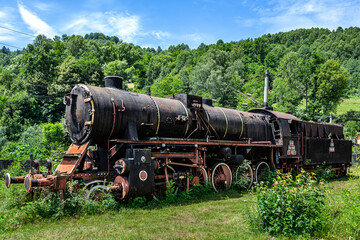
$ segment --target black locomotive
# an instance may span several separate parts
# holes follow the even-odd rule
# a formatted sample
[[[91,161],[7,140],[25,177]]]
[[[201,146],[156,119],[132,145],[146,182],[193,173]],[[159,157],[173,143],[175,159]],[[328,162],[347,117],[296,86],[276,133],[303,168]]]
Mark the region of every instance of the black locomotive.
[[[330,165],[336,176],[344,175],[351,164],[351,154],[352,142],[344,139],[342,126],[334,124],[304,122],[292,115],[273,111],[269,108],[256,109],[246,112],[213,106],[213,100],[186,94],[178,94],[163,99],[149,95],[129,92],[122,89],[122,79],[118,77],[105,77],[105,88],[79,84],[63,99],[66,106],[66,124],[69,136],[73,142],[54,173],[50,166],[47,173],[40,173],[37,165],[35,172],[21,177],[11,177],[8,173],[5,180],[8,187],[13,183],[24,182],[25,188],[28,192],[34,187],[47,187],[57,190],[63,190],[69,180],[83,180],[84,184],[89,186],[90,194],[95,194],[99,190],[110,190],[120,199],[126,199],[130,197],[157,194],[173,181],[177,189],[187,189],[193,184],[202,184],[211,183],[215,191],[229,188],[234,180],[245,174],[249,177],[249,188],[254,181],[260,181],[263,174],[272,168],[286,172],[303,169],[310,171],[323,164]],[[249,165],[245,168],[240,167],[246,159]],[[104,181],[112,185],[105,186]]]

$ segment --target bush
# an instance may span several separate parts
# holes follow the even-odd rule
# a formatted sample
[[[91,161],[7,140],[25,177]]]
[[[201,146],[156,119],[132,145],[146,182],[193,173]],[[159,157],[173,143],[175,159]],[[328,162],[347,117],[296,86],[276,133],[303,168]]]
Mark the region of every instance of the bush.
[[[290,173],[284,174],[279,173],[272,186],[260,185],[258,189],[258,198],[256,214],[252,221],[254,227],[274,235],[281,235],[315,234],[324,229],[326,221],[325,208],[325,196],[321,186],[314,178],[312,174],[303,171],[293,179]]]
[[[326,181],[326,182],[333,178],[334,178],[334,173],[331,166],[326,166],[326,162],[324,162],[323,161],[322,166],[319,167],[314,171],[315,175],[314,174],[315,179],[319,182],[322,181]]]

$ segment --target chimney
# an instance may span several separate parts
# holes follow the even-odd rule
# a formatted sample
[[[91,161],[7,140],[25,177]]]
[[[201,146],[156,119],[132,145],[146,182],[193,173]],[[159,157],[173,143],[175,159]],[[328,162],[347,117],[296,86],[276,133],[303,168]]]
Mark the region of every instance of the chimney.
[[[104,78],[105,82],[105,87],[117,89],[123,89],[122,86],[123,78],[122,78],[118,76],[107,76]]]
[[[269,70],[265,70],[265,76],[264,80],[265,78],[264,94],[264,108],[267,109],[268,107],[268,99],[269,83]]]

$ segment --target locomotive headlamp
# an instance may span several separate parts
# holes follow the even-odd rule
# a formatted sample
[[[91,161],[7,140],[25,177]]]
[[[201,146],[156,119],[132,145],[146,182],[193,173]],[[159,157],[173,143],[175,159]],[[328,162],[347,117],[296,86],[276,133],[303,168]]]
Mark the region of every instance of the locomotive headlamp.
[[[139,177],[141,181],[146,181],[148,176],[148,173],[144,170],[143,170],[139,172]]]

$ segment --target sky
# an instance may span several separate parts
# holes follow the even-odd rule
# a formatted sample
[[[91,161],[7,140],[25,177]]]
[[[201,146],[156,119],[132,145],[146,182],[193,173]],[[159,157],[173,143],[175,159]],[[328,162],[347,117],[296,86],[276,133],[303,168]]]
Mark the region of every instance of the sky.
[[[64,35],[83,35],[93,32],[100,32],[110,36],[117,36],[124,41],[145,47],[149,47],[166,49],[171,45],[186,44],[193,48],[197,48],[201,43],[210,44],[215,43],[221,38],[224,42],[237,41],[244,39],[260,37],[265,34],[281,32],[303,28],[321,27],[333,30],[340,26],[344,28],[360,26],[360,0],[227,0],[183,0],[179,1],[171,0],[121,0],[63,0],[59,1],[43,0],[0,0],[0,48],[5,44],[12,50],[17,50],[13,47],[22,48],[33,42],[36,35],[43,34],[50,38]]]

